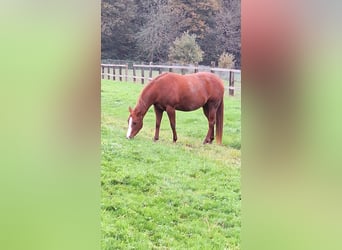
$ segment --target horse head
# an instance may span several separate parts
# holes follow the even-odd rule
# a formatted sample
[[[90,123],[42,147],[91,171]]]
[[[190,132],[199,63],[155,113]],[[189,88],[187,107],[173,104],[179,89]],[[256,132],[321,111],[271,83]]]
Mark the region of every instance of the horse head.
[[[133,111],[131,107],[129,107],[129,114],[130,112],[128,119],[128,128],[126,136],[128,140],[136,136],[143,126],[143,116],[141,112],[134,110]]]

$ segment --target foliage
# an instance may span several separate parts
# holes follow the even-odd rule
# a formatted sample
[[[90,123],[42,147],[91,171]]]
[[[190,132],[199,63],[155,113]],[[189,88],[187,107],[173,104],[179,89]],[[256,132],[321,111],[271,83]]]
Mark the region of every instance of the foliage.
[[[202,61],[203,56],[203,52],[199,46],[196,41],[196,35],[192,34],[191,36],[188,32],[184,32],[182,36],[178,38],[173,42],[173,46],[170,47],[169,58],[169,60],[176,62],[178,62],[184,64],[195,64],[201,61]]]
[[[219,10],[221,6],[221,1],[215,0],[178,0],[174,1],[170,1],[170,5],[175,9],[179,9],[185,11],[185,16],[179,19],[182,24],[183,31],[188,31],[193,34],[195,34],[201,39],[203,38],[211,27],[209,26],[210,20]]]
[[[134,0],[102,0],[101,5],[101,44],[102,58],[121,59],[127,59],[133,56],[134,51],[132,49],[135,45],[136,40],[134,35],[137,27],[132,23],[135,17],[136,11]]]
[[[170,45],[176,38],[182,29],[182,24],[178,21],[185,14],[179,9],[175,9],[168,5],[163,3],[163,1],[158,1],[155,6],[150,9],[150,14],[146,18],[146,23],[142,26],[141,30],[137,34],[137,40],[139,51],[139,56],[143,58],[148,59],[148,61],[163,61],[167,58]]]
[[[101,43],[102,59],[126,59],[153,62],[163,62],[167,61],[170,47],[177,37],[179,37],[186,31],[197,36],[197,41],[199,45],[204,52],[203,57],[203,63],[209,65],[211,61],[217,61],[220,55],[226,51],[235,56],[236,62],[236,66],[240,67],[240,49],[241,45],[240,34],[240,0],[126,0],[103,0],[102,3]]]
[[[101,249],[239,249],[241,224],[240,211],[241,202],[240,183],[240,128],[241,118],[240,99],[236,97],[225,97],[225,115],[223,145],[202,145],[207,129],[207,123],[202,110],[191,112],[177,112],[178,142],[172,143],[172,133],[166,117],[162,122],[159,141],[155,143],[152,139],[155,125],[155,117],[152,107],[146,114],[143,128],[135,139],[129,141],[125,137],[127,127],[128,105],[133,106],[143,85],[103,80],[101,88],[101,105],[102,109],[101,136],[102,157],[101,178],[101,226],[102,232]]]
[[[240,38],[241,25],[240,1],[233,0],[231,1],[224,1],[218,13],[214,16],[213,21],[211,28],[203,39],[199,43],[205,52],[206,54],[205,63],[208,64],[212,61],[216,61],[223,52],[227,52],[234,55],[235,59],[236,59],[235,64],[239,68],[240,64],[241,36]]]
[[[234,55],[233,55],[225,52],[223,53],[222,53],[219,59],[218,66],[221,68],[228,68],[230,69],[234,67],[234,59],[235,61]]]

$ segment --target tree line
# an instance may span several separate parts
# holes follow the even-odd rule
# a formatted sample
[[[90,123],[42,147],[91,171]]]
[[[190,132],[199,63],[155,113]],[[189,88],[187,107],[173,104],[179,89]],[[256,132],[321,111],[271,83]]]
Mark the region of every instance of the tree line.
[[[113,59],[142,61],[158,63],[171,62],[170,53],[175,46],[175,42],[180,43],[179,39],[185,34],[194,39],[201,50],[202,55],[200,64],[209,65],[213,62],[217,63],[223,54],[229,54],[233,55],[235,63],[235,67],[240,67],[240,54],[241,44],[240,33],[241,27],[240,0],[102,0],[101,23],[101,45],[102,59]]]

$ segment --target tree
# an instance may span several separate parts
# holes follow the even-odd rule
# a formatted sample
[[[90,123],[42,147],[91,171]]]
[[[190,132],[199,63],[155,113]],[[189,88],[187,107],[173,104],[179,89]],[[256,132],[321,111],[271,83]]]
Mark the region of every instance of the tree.
[[[137,40],[140,58],[141,58],[150,62],[157,61],[164,61],[167,59],[169,47],[176,38],[178,36],[181,34],[180,30],[182,30],[181,24],[179,20],[183,19],[184,13],[177,9],[171,8],[171,6],[163,0],[155,0],[154,5],[151,6],[148,15],[145,17],[146,23],[142,25],[141,29],[137,34]]]
[[[213,60],[215,56],[217,61],[219,55],[224,52],[227,52],[234,55],[235,59],[235,63],[237,67],[240,67],[240,62],[241,40],[241,23],[240,4],[240,0],[225,0],[222,8],[215,18],[215,24],[216,28],[211,30],[209,35],[216,37],[216,47],[217,49],[216,54],[213,55]]]
[[[197,45],[196,39],[196,35],[192,34],[191,36],[188,32],[184,32],[182,36],[174,41],[172,46],[170,47],[169,58],[171,61],[178,62],[184,64],[194,64],[202,61],[203,56],[203,52],[198,44]]]
[[[173,41],[186,31],[192,34],[196,34],[198,41],[201,46],[206,46],[206,50],[212,48],[201,41],[211,29],[215,28],[214,18],[222,6],[222,0],[140,0],[136,0],[138,21],[140,26],[140,30],[137,34],[137,47],[139,51],[139,58],[146,61],[165,61]],[[216,47],[215,43],[211,47]],[[212,40],[216,42],[216,38]],[[205,56],[210,55],[210,54],[205,54]],[[208,61],[206,57],[204,59]]]
[[[101,46],[102,58],[123,59],[129,58],[134,51],[132,49],[135,45],[135,38],[136,28],[133,23],[135,18],[136,10],[134,0],[102,0],[101,5]]]
[[[180,38],[184,32],[195,35],[195,41],[200,48],[205,53],[200,53],[200,59],[195,59],[208,66],[213,61],[217,62],[224,51],[235,56],[235,66],[240,68],[240,53],[241,45],[240,32],[241,28],[240,17],[240,0],[102,0],[101,5],[102,9],[101,14],[101,50],[103,59],[123,59],[136,60],[148,62],[165,62],[169,59],[189,62],[194,60],[177,59],[176,55],[172,56],[170,47],[175,47],[174,43],[177,37]]]
[[[188,31],[193,34],[196,34],[199,39],[202,39],[208,31],[209,27],[209,20],[217,13],[221,6],[221,0],[175,0],[171,2],[172,8],[181,10],[185,13],[184,17],[180,20],[184,28],[181,32]]]

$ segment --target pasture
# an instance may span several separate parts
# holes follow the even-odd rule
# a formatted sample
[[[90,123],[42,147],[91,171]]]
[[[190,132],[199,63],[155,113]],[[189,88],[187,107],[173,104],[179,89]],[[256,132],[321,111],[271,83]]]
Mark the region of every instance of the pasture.
[[[128,106],[134,107],[143,85],[130,83],[101,80],[101,145],[102,149],[101,176],[101,224],[102,234],[101,245],[102,249],[240,249],[241,216],[240,163],[241,133],[240,129],[241,121],[240,97],[225,96],[225,108],[223,138],[223,146],[202,144],[208,128],[207,121],[201,109],[190,112],[176,112],[178,143],[172,143],[172,133],[166,113],[164,114],[160,130],[160,138],[158,142],[153,142],[155,118],[152,106],[144,117],[144,127],[133,140],[126,140]]]

